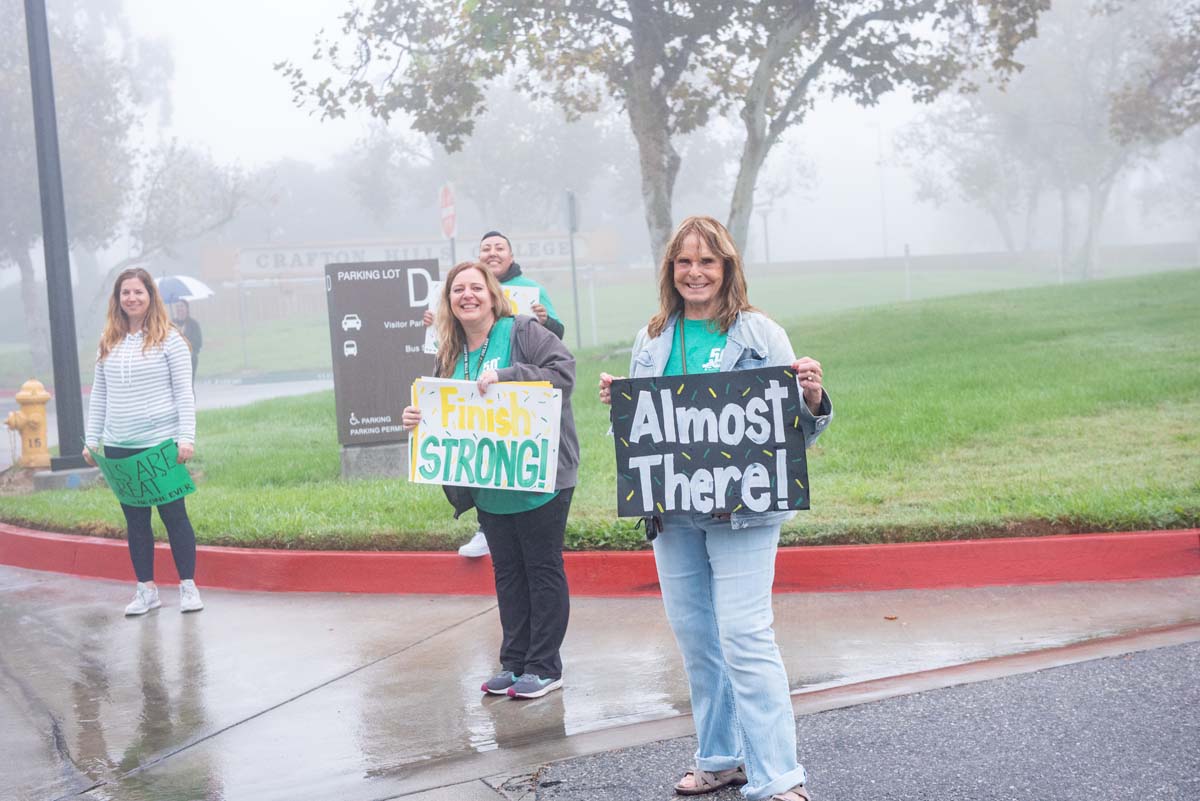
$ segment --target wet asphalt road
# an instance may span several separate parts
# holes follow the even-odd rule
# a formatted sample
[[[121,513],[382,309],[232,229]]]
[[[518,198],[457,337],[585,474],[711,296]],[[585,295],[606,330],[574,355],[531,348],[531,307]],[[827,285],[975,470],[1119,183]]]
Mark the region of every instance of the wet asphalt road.
[[[180,615],[175,589],[167,586],[163,608],[137,620],[122,617],[131,585],[0,566],[0,799],[116,801],[381,801],[500,801],[494,787],[508,785],[510,801],[532,801],[528,775],[562,783],[536,788],[546,798],[666,799],[695,746],[682,737],[693,731],[681,665],[658,598],[575,598],[564,656],[570,675],[563,691],[525,703],[480,694],[479,682],[493,670],[500,632],[492,597],[235,592],[204,588],[206,609],[198,615]],[[1200,642],[1200,576],[1150,581],[866,593],[792,593],[775,597],[776,629],[800,710],[808,711],[893,696],[897,700],[801,718],[801,746],[818,798],[1070,798],[1107,763],[1143,773],[1121,779],[1146,799],[1191,798],[1178,782],[1195,774],[1197,648],[1111,661],[1108,671],[1058,671],[905,697],[897,695],[1166,644]],[[1027,793],[1059,777],[1065,794]],[[1095,714],[1087,706],[1098,699],[1117,711]],[[610,750],[651,743],[631,753]]]
[[[814,801],[1115,801],[1197,801],[1200,791],[1200,643],[1191,643],[912,695],[798,718],[799,749],[807,769]],[[553,764],[539,773],[536,801],[659,801],[673,797],[671,785],[690,763],[696,740],[687,737]],[[715,801],[741,799],[737,791],[727,790],[706,797]]]

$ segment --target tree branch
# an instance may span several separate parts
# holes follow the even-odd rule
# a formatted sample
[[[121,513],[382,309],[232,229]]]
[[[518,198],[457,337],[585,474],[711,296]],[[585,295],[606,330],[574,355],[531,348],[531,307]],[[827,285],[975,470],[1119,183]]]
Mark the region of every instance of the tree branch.
[[[915,4],[904,8],[890,7],[862,14],[849,21],[838,34],[831,38],[822,49],[820,53],[808,66],[800,79],[796,83],[769,126],[766,141],[772,146],[792,123],[792,117],[807,96],[809,87],[821,73],[829,62],[839,53],[848,40],[874,22],[898,22],[909,21],[935,9],[936,0],[922,0]]]

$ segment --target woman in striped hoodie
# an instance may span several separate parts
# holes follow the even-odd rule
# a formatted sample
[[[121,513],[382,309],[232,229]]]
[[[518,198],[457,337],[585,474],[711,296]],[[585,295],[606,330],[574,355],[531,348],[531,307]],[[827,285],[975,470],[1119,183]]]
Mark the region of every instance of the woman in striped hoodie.
[[[195,415],[190,348],[180,332],[173,326],[151,275],[141,268],[123,270],[117,278],[109,300],[106,323],[100,342],[89,407],[85,444],[94,449],[102,440],[106,458],[126,458],[172,437],[177,442],[179,463],[186,462],[194,453]],[[121,506],[127,522],[127,540],[137,581],[135,597],[125,610],[125,615],[141,615],[162,605],[154,579],[154,548],[150,507]],[[194,581],[196,555],[195,536],[185,506],[184,498],[157,507],[166,529],[180,580],[180,609],[184,612],[198,611],[204,607]],[[86,447],[82,455],[90,463],[94,463]]]

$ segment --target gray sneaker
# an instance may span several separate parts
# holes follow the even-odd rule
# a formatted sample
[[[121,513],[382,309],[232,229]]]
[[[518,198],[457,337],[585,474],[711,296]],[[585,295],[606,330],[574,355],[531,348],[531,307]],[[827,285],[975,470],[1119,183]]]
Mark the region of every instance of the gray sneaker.
[[[506,695],[509,689],[517,682],[517,675],[511,671],[502,671],[485,682],[484,682],[480,689],[484,692],[496,695]]]
[[[526,673],[519,677],[507,692],[510,698],[528,699],[541,697],[554,690],[561,688],[563,682],[561,678],[542,678],[535,674]]]
[[[193,580],[183,580],[180,584],[180,612],[192,612],[202,610],[204,606],[197,588]]]
[[[162,607],[157,588],[142,582],[137,582],[134,599],[127,605],[124,612],[125,616],[138,616],[143,615],[153,609]]]

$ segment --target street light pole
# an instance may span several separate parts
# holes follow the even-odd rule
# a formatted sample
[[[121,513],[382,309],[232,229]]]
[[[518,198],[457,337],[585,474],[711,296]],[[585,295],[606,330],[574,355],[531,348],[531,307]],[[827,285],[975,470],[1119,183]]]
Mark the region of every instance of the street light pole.
[[[44,0],[24,0],[25,8],[42,221],[59,447],[61,455],[51,459],[51,469],[56,471],[85,467],[81,454],[84,437],[83,414],[62,179],[46,14]]]
[[[573,295],[576,314],[575,326],[577,338],[577,348],[582,349],[581,317],[574,240],[574,236],[578,229],[578,212],[576,198],[573,191],[567,189],[566,194],[567,216]]]

